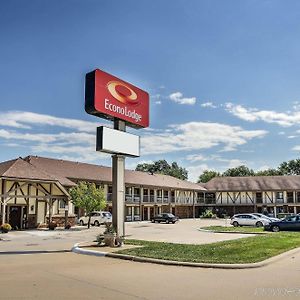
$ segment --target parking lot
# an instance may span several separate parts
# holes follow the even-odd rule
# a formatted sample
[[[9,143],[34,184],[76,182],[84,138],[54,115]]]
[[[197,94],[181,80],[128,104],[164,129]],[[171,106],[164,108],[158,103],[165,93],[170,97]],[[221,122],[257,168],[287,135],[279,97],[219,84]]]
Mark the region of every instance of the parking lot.
[[[197,244],[202,244],[246,237],[250,235],[236,234],[215,234],[215,233],[199,231],[200,227],[215,225],[228,225],[230,220],[211,220],[189,219],[184,219],[175,224],[162,224],[147,222],[138,222],[126,223],[126,238],[135,239],[176,243]],[[89,242],[95,240],[96,235],[104,231],[104,226],[87,228],[86,226],[78,226],[70,230],[60,230],[56,229],[55,231],[43,230],[12,231],[6,234],[0,235],[0,251],[17,251],[40,250],[70,250],[77,242]]]

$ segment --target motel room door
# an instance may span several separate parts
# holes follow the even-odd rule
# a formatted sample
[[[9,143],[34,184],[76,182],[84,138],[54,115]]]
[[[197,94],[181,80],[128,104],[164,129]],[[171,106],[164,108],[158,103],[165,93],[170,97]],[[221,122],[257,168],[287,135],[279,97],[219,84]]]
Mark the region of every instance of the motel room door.
[[[12,229],[21,229],[22,221],[22,206],[9,206],[9,222],[12,227]]]

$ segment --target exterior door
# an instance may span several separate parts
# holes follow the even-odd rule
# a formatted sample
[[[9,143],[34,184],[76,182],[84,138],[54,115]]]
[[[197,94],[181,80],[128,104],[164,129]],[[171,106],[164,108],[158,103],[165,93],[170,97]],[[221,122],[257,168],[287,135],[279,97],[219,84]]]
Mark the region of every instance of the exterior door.
[[[12,229],[19,230],[17,229],[21,229],[22,217],[22,207],[20,206],[10,206],[9,209],[9,222],[12,227]]]
[[[148,220],[148,207],[144,207],[143,210],[143,220]]]

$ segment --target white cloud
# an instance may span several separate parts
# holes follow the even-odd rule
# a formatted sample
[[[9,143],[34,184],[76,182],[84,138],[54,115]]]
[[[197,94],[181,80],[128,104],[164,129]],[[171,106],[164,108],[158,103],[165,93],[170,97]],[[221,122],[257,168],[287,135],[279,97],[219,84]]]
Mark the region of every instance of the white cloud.
[[[163,103],[159,100],[160,101],[155,101],[155,104],[160,105]]]
[[[201,106],[201,107],[206,108],[217,108],[217,106],[212,103],[214,102],[204,102],[206,103],[202,103]]]
[[[295,146],[291,149],[294,151],[300,151],[300,145],[296,145],[298,146]]]
[[[44,114],[40,114],[31,112],[17,111],[8,111],[10,112],[0,113],[0,125],[3,126],[19,128],[26,129],[30,129],[34,125],[43,125],[60,127],[72,129],[83,132],[91,132],[96,133],[96,127],[102,125],[97,122],[92,122],[75,119],[63,118],[56,117]]]
[[[300,124],[300,111],[292,112],[288,113],[272,111],[273,110],[259,110],[256,108],[246,108],[240,105],[236,105],[232,103],[226,103],[225,108],[228,112],[241,119],[252,122],[259,121],[263,121],[267,123],[275,123],[281,126],[287,127]]]
[[[268,132],[264,130],[245,130],[238,126],[232,126],[218,123],[200,122],[189,122],[189,123],[170,125],[166,131],[152,134],[146,134],[141,137],[142,150],[142,154],[152,154],[194,150],[207,149],[221,145],[227,151],[229,149],[234,150],[238,146],[245,144],[251,139],[264,137]]]
[[[197,182],[197,181],[199,177],[203,172],[203,171],[208,170],[212,170],[212,168],[209,168],[208,165],[204,164],[200,164],[200,165],[191,166],[187,167],[186,168],[188,172],[188,180],[193,182]]]
[[[170,93],[169,97],[171,100],[175,102],[180,104],[193,105],[196,103],[196,97],[186,98],[184,98],[182,93],[180,92],[176,92],[171,94]]]

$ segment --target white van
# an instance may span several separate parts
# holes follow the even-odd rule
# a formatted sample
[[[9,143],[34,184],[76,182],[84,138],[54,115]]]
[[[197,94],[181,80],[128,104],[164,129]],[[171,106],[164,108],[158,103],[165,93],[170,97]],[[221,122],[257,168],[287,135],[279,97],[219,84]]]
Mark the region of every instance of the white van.
[[[90,224],[96,226],[100,226],[100,225],[105,223],[112,222],[112,215],[110,212],[106,211],[94,211],[87,215],[82,217],[78,220],[78,223],[82,226],[88,224],[89,216],[91,216],[91,219]]]

